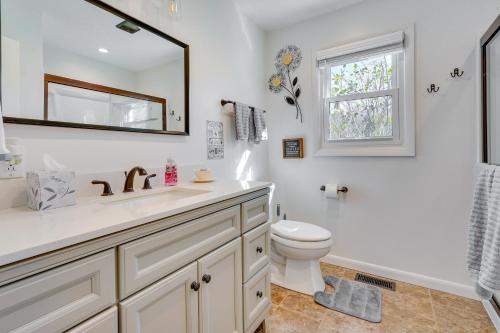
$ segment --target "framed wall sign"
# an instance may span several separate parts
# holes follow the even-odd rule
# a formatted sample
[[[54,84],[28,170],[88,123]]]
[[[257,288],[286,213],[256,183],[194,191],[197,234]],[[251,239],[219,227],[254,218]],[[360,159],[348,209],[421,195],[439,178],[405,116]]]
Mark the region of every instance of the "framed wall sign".
[[[208,160],[224,159],[224,143],[223,126],[223,122],[213,121],[207,121],[207,146]]]
[[[304,158],[304,142],[303,138],[294,138],[290,139],[283,139],[283,158],[285,159],[289,159]]]

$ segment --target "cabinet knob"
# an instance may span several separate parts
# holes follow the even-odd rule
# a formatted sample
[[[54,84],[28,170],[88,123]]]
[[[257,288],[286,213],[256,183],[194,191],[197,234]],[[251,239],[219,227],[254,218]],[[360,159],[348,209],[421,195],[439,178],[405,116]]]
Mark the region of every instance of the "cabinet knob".
[[[192,290],[197,291],[200,289],[200,283],[199,283],[195,281],[193,283],[192,281],[191,288]]]
[[[209,283],[211,280],[211,275],[207,274],[204,274],[202,278],[202,281],[206,283]]]
[[[257,291],[256,297],[257,295],[258,298],[262,298],[263,296],[263,295],[262,291]]]
[[[256,248],[257,253],[262,253],[263,252],[263,248],[259,246],[259,247]]]

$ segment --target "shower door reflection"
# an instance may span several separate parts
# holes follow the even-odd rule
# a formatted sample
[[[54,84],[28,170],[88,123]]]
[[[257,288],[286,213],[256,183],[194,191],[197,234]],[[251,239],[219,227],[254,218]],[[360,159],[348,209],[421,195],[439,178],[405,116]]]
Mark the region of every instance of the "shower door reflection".
[[[45,120],[92,125],[126,128],[157,130],[166,130],[166,99],[152,96],[142,95],[130,92],[73,80],[66,80],[66,84],[50,82],[55,79],[47,75],[46,90],[46,99]]]

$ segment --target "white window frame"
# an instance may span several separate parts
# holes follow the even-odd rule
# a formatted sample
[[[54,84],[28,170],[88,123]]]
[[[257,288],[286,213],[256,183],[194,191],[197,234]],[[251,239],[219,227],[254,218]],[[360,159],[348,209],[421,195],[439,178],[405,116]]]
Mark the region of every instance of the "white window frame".
[[[329,49],[318,51],[313,58],[313,70],[316,74],[313,84],[317,93],[314,101],[315,121],[319,129],[316,141],[317,150],[315,156],[415,156],[414,68],[414,28],[412,26],[402,31],[385,35]],[[403,51],[403,61],[397,61],[397,75],[402,75],[402,79],[399,83],[399,87],[390,90],[356,94],[356,95],[324,97],[329,95],[331,84],[329,75],[322,75],[318,60],[329,58],[342,57],[344,63],[356,61],[356,55],[362,52],[374,51],[401,37],[404,36]],[[329,140],[329,102],[337,101],[353,100],[359,98],[379,97],[389,95],[393,97],[393,138],[346,139],[340,140]],[[323,78],[324,82],[319,82]]]

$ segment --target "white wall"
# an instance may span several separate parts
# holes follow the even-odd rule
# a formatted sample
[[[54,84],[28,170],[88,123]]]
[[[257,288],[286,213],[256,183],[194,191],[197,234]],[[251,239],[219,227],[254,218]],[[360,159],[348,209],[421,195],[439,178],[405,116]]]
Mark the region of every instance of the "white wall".
[[[304,59],[298,74],[304,94],[300,99],[305,118],[303,125],[295,119],[295,109],[285,104],[282,95],[268,94],[270,176],[276,184],[275,202],[279,202],[289,218],[311,222],[328,228],[334,235],[333,255],[346,258],[345,262],[359,261],[465,285],[470,284],[465,268],[467,227],[473,184],[473,167],[476,162],[476,136],[477,88],[476,47],[477,39],[500,11],[498,0],[419,0],[380,0],[370,1],[269,34],[267,49],[267,75],[274,73],[273,61],[278,49],[290,43],[302,48]],[[313,113],[319,111],[312,108],[314,93],[311,89],[313,61],[315,51],[403,29],[415,22],[416,31],[416,88],[417,150],[415,158],[331,157],[315,158],[313,140],[318,130],[313,123]],[[283,160],[281,156],[281,140],[287,137],[305,137],[306,158],[302,160]],[[331,181],[349,186],[349,192],[343,201],[325,201],[318,187]],[[449,73],[456,67],[461,67],[466,73],[460,80],[451,80]],[[432,82],[442,87],[438,95],[432,96],[425,91]]]
[[[264,48],[265,34],[253,24],[241,16],[231,0],[188,0],[183,2],[183,19],[178,22],[169,21],[164,1],[138,0],[106,0],[112,5],[158,28],[190,45],[190,72],[191,88],[190,137],[100,131],[29,126],[6,124],[7,136],[20,137],[26,148],[26,171],[42,167],[41,154],[49,153],[62,163],[81,174],[126,170],[133,166],[156,167],[163,165],[169,156],[175,158],[180,165],[195,165],[204,164],[214,169],[216,176],[224,178],[245,178],[267,179],[267,145],[252,146],[234,141],[233,118],[222,115],[219,103],[221,98],[235,99],[254,105],[264,105],[265,87]],[[208,162],[206,150],[206,120],[224,120],[226,152],[224,160]]]

